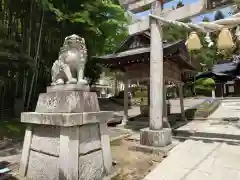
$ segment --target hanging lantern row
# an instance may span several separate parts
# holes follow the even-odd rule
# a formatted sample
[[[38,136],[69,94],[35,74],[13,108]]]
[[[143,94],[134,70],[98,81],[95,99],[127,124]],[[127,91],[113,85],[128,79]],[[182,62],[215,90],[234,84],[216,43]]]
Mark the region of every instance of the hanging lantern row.
[[[223,28],[220,33],[217,40],[217,45],[218,49],[229,49],[233,48],[234,44],[232,35],[229,29],[227,28]],[[186,42],[187,48],[190,50],[197,50],[202,48],[202,45],[199,37],[197,33],[197,32],[193,31],[195,32],[191,32],[189,36],[187,41]],[[214,44],[210,37],[210,33],[208,31],[206,35],[204,38],[204,40],[208,43],[208,47],[212,47]],[[237,38],[237,40],[240,40],[240,27],[238,26],[235,34]]]

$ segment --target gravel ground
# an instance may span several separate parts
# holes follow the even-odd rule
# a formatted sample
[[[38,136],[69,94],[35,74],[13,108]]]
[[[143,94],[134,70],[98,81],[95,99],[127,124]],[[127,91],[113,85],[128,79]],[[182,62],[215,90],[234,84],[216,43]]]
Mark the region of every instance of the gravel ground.
[[[112,156],[114,161],[116,161],[116,167],[120,170],[120,174],[112,180],[142,180],[157,164],[163,160],[163,156],[159,155],[143,153],[143,152],[132,151],[128,149],[131,144],[131,142],[125,140],[121,140],[119,144],[113,144],[111,145],[112,151]]]

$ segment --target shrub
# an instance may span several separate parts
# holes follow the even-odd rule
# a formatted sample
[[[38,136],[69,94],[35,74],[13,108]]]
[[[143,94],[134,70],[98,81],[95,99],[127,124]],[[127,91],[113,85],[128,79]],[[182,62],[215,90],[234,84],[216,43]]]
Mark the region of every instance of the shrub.
[[[213,91],[211,90],[215,89],[215,81],[211,78],[202,78],[195,81],[195,88],[201,91]]]

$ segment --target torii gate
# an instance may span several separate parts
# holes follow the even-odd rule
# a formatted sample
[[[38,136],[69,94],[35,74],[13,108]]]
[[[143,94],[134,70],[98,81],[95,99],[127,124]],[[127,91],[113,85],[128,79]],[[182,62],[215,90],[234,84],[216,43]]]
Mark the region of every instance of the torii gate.
[[[162,11],[162,5],[164,0],[119,0],[120,3],[125,9],[134,13],[141,12],[147,8],[151,6],[151,13],[148,17],[129,26],[129,34],[134,34],[139,32],[146,31],[150,29],[151,33],[151,37],[150,68],[150,85],[151,89],[150,96],[150,127],[145,129],[141,129],[140,136],[140,141],[141,145],[148,146],[163,147],[171,144],[171,128],[163,128],[163,113],[162,109],[164,101],[162,97],[164,84],[163,75],[163,43],[162,24],[172,24],[178,26],[182,26],[191,29],[196,29],[202,32],[214,31],[219,30],[226,26],[231,27],[236,25],[240,23],[240,13],[235,15],[231,18],[214,22],[194,24],[190,23],[184,23],[176,21],[191,17],[196,16],[205,12],[208,12],[228,6],[233,3],[232,0],[200,0],[199,2],[184,6],[175,10],[166,11]]]

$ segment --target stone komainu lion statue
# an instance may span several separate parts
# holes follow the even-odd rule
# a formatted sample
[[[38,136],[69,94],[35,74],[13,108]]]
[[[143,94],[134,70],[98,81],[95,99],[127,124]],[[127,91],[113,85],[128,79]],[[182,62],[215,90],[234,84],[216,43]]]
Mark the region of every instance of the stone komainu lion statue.
[[[65,39],[63,46],[60,50],[58,60],[55,61],[52,67],[52,81],[51,85],[73,84],[87,84],[86,80],[83,79],[85,63],[86,63],[87,55],[87,51],[84,38],[82,38],[75,34],[68,36]]]

